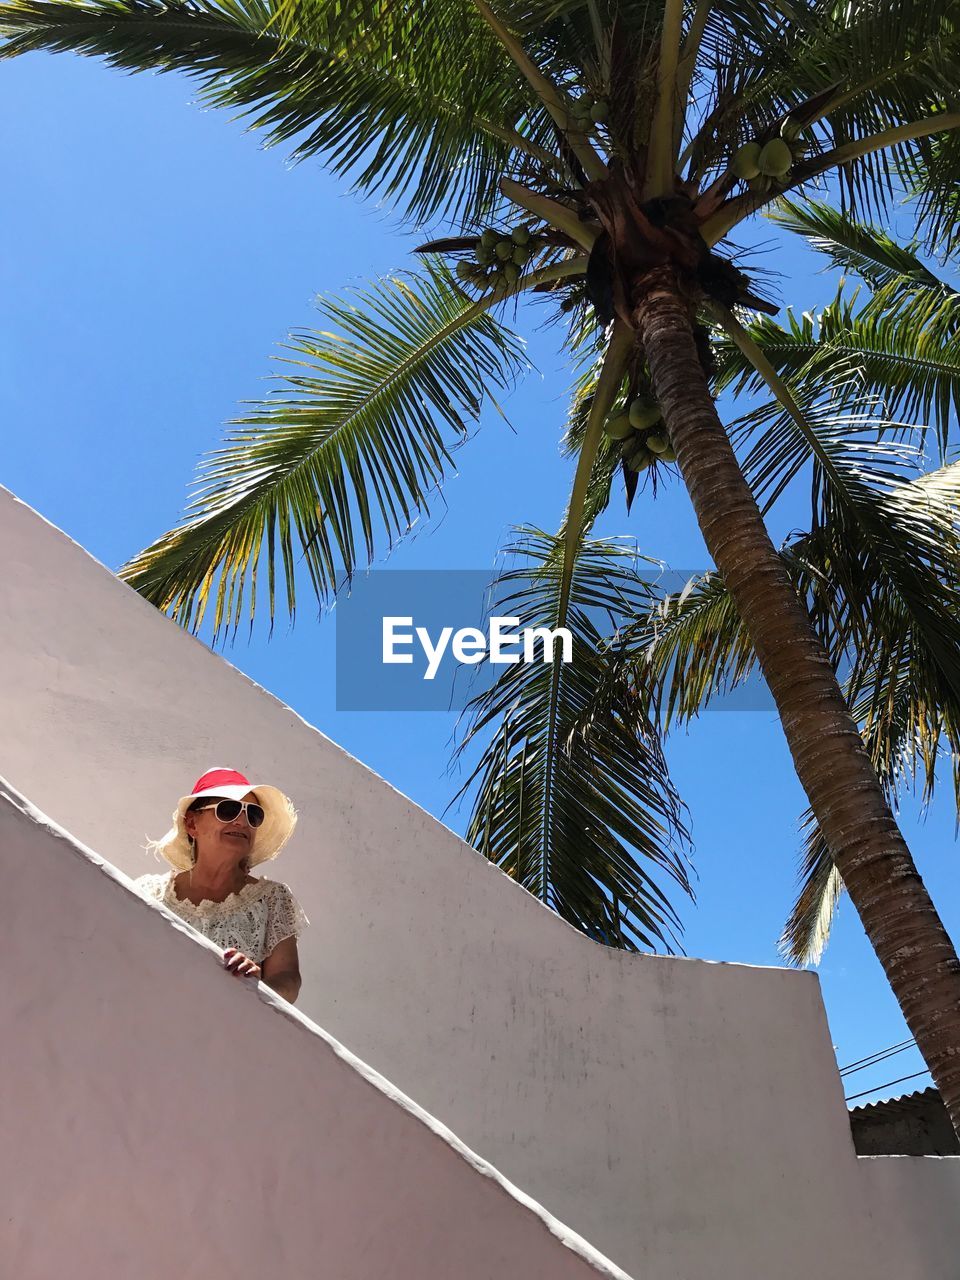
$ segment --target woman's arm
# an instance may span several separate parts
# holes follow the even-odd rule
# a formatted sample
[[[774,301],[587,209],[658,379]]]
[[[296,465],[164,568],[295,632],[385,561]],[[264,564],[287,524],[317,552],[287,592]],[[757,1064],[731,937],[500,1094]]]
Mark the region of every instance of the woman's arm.
[[[261,967],[261,981],[268,985],[290,1003],[295,1003],[301,987],[301,979],[296,936],[292,936],[282,940],[263,961]]]

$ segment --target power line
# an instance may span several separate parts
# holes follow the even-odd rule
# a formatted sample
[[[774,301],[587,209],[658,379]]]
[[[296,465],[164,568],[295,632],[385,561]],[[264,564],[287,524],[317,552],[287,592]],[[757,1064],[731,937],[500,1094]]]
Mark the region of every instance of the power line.
[[[840,1077],[855,1073],[915,1046],[915,1040],[911,1038],[885,1049],[879,1050],[840,1069]]]
[[[864,1091],[855,1095],[846,1097],[845,1101],[849,1102],[890,1087],[897,1084],[929,1074],[925,1068],[924,1070],[897,1079]]]

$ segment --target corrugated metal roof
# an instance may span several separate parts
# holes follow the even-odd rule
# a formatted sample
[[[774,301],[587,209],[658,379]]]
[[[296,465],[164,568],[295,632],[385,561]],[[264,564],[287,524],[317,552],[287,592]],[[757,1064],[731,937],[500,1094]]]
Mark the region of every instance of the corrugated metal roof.
[[[924,1089],[917,1090],[912,1093],[878,1100],[849,1109],[851,1116],[870,1114],[879,1115],[882,1111],[891,1113],[907,1111],[927,1106],[935,1100],[939,1100],[938,1090],[931,1085]]]
[[[932,1086],[909,1094],[875,1101],[850,1110],[849,1116],[854,1145],[858,1155],[960,1156],[960,1144],[938,1090]]]

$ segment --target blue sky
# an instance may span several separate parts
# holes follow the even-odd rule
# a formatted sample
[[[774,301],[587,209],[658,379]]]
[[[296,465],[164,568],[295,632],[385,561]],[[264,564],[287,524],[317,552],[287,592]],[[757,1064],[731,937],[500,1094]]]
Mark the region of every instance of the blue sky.
[[[418,242],[389,213],[353,199],[314,162],[291,168],[280,149],[268,151],[226,113],[198,109],[191,84],[180,77],[129,77],[73,56],[32,55],[0,66],[0,109],[8,126],[0,139],[5,195],[0,212],[0,405],[3,427],[0,481],[113,568],[177,521],[194,466],[244,400],[263,396],[276,348],[288,332],[320,323],[311,299],[409,264],[409,247]],[[715,711],[667,744],[671,772],[692,814],[698,902],[682,905],[687,954],[713,960],[777,965],[776,941],[791,900],[803,798],[773,711]],[[568,377],[556,355],[554,333],[523,327],[536,370],[506,401],[511,426],[490,412],[465,448],[433,517],[387,561],[390,568],[490,569],[514,522],[558,527],[572,473],[559,451]],[[335,710],[333,616],[317,622],[304,601],[297,624],[229,647],[225,656],[426,809],[441,816],[459,783],[448,770],[453,717],[443,713],[348,713]],[[845,901],[820,973],[833,1038],[841,1065],[902,1040],[909,1035],[852,908]],[[616,501],[597,532],[635,537],[641,552],[685,569],[709,564],[684,491],[675,479],[656,498],[642,495],[628,518]],[[924,823],[908,798],[902,824],[924,877],[954,938],[960,935],[953,809],[946,791]],[[833,294],[812,254],[762,228],[780,278],[770,282],[784,299],[812,308]],[[852,1094],[921,1069],[913,1049],[847,1081]],[[778,516],[775,537],[807,520],[800,496]],[[462,832],[467,809],[447,813],[445,821]],[[923,1086],[924,1078],[884,1091],[893,1094]]]

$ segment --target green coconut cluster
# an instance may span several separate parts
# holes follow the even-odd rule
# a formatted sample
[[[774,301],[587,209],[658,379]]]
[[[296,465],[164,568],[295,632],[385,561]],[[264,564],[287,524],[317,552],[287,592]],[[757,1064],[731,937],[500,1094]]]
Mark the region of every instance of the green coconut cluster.
[[[755,140],[743,144],[732,157],[731,168],[737,177],[747,182],[752,190],[769,191],[776,185],[784,182],[796,162],[806,154],[808,148],[798,141],[802,127],[788,116],[781,125],[780,136],[769,139],[764,143]]]
[[[649,394],[641,394],[630,401],[628,406],[622,407],[607,420],[604,431],[609,440],[620,443],[622,457],[628,468],[636,472],[643,471],[658,462],[671,462],[677,459],[669,439],[658,402]]]
[[[609,117],[609,104],[606,99],[596,97],[589,92],[585,92],[572,103],[572,110],[573,122],[584,132],[588,132],[593,125],[605,123]]]
[[[531,232],[527,225],[517,225],[509,233],[492,228],[485,229],[475,244],[475,261],[461,261],[456,268],[457,274],[462,280],[483,286],[489,286],[502,281],[510,285],[516,284],[534,252],[540,247],[540,242]]]

